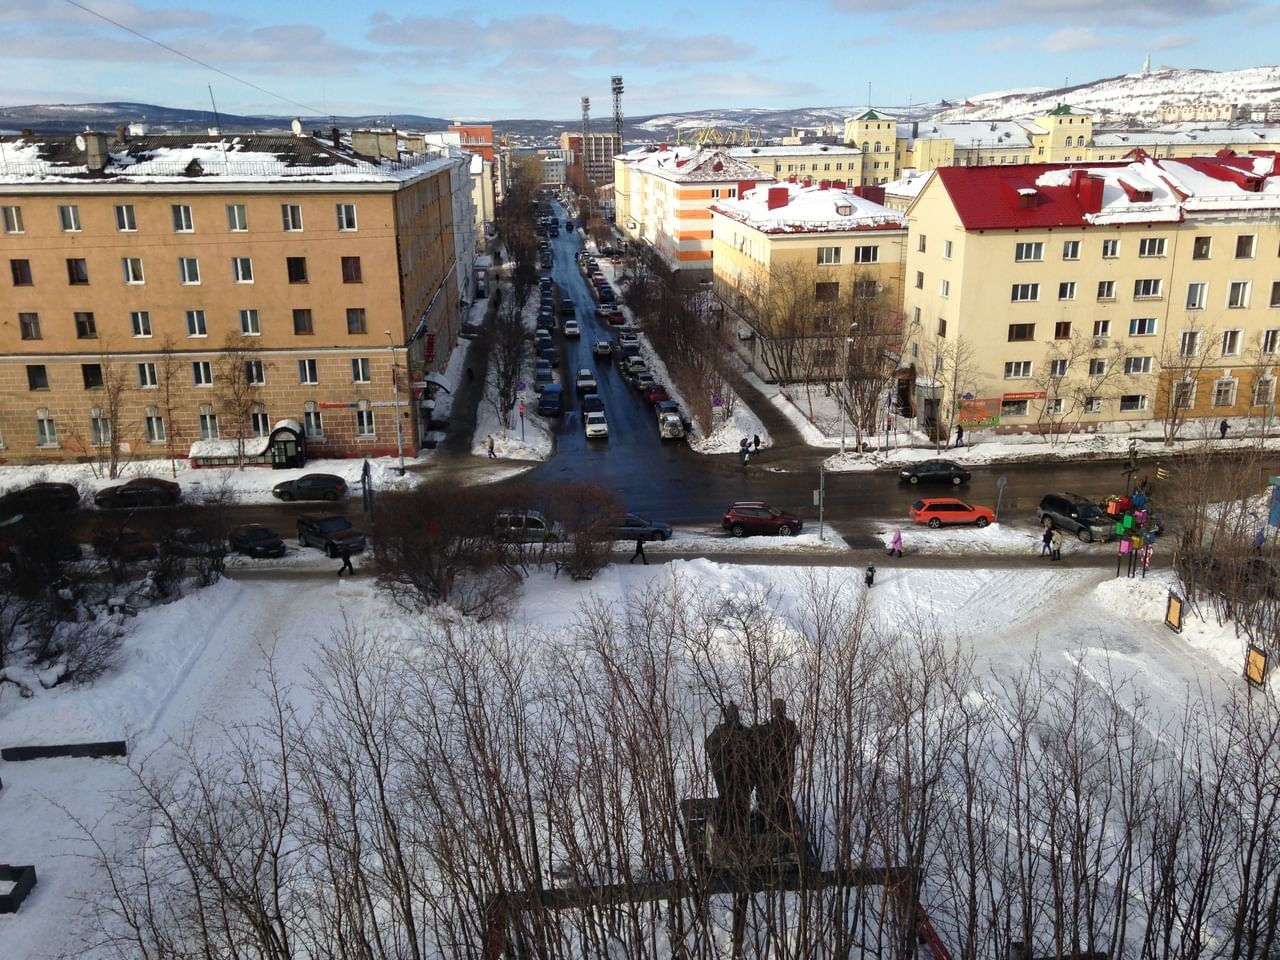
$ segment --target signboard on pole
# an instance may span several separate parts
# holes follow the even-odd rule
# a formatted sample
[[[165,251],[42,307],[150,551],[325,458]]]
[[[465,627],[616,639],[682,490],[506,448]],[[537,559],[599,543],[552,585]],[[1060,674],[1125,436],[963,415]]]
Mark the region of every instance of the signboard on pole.
[[[962,400],[957,415],[957,421],[962,425],[968,428],[993,427],[999,425],[1002,398],[978,398]]]

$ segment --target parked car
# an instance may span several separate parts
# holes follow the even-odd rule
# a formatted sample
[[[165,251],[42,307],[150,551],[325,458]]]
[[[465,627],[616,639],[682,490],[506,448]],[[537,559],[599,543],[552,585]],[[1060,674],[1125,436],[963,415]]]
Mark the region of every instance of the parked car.
[[[558,368],[560,365],[560,356],[559,351],[553,346],[542,348],[539,354],[539,359],[545,361],[551,368]]]
[[[663,401],[670,400],[670,396],[664,385],[655,383],[645,390],[643,395],[646,402],[653,404]]]
[[[930,459],[906,466],[900,472],[900,479],[912,484],[927,483],[948,483],[957,486],[970,480],[971,475],[969,471],[953,461],[942,459]]]
[[[350,521],[340,515],[317,516],[305,515],[297,519],[297,535],[301,546],[312,546],[323,550],[328,557],[337,557],[344,549],[352,553],[360,553],[365,549],[366,539],[364,534],[354,529]]]
[[[607,438],[609,433],[606,415],[602,412],[591,412],[584,414],[583,422],[584,426],[584,432],[587,438]]]
[[[95,494],[95,503],[99,508],[112,509],[163,506],[173,505],[179,501],[181,492],[179,484],[158,478],[150,477],[140,477],[121,485],[104,488]]]
[[[781,536],[789,536],[800,532],[803,525],[798,517],[761,501],[745,501],[732,504],[726,512],[721,526],[735,537],[759,534],[775,534]]]
[[[215,559],[225,557],[227,550],[225,545],[220,540],[210,537],[207,532],[190,528],[179,528],[163,540],[162,547],[168,552],[180,557]]]
[[[102,531],[95,535],[93,542],[95,552],[102,558],[122,562],[129,562],[153,559],[158,555],[155,543],[136,530],[129,528],[123,528],[118,530]]]
[[[633,375],[633,383],[637,390],[642,393],[655,383],[654,379],[651,374],[646,371],[642,371]]]
[[[579,322],[575,319],[570,319],[565,321],[563,328],[563,333],[566,338],[576,338],[581,336],[581,328]]]
[[[575,382],[577,391],[584,394],[593,393],[597,390],[597,382],[594,373],[589,369],[583,368],[578,371]]]
[[[505,510],[496,514],[494,522],[494,537],[502,542],[523,544],[534,543],[561,542],[565,540],[565,533],[562,525],[557,521],[550,520],[539,510]]]
[[[286,548],[283,539],[271,529],[260,524],[246,524],[233,527],[229,533],[228,539],[231,549],[252,558],[276,558],[285,556]]]
[[[76,509],[79,505],[80,495],[78,489],[70,483],[54,482],[37,482],[9,492],[0,497],[0,520],[7,520],[19,515],[34,513],[56,512],[61,513]]]
[[[620,309],[615,308],[617,307],[612,307],[606,315],[605,313],[605,318],[610,325],[615,326],[621,326],[626,324],[626,318]]]
[[[915,501],[910,508],[911,519],[918,524],[925,524],[935,529],[947,524],[973,524],[982,529],[995,520],[995,513],[988,507],[973,505],[955,498],[930,498]]]
[[[461,326],[459,334],[460,338],[469,340],[478,338],[481,336],[483,329],[481,325],[476,323],[468,322]]]
[[[658,431],[662,439],[682,439],[685,435],[685,429],[683,420],[677,413],[665,412],[658,416]]]
[[[673,533],[670,524],[659,521],[654,521],[634,513],[629,513],[624,516],[612,519],[612,535],[615,540],[626,540],[667,541]]]
[[[315,473],[280,482],[273,487],[272,496],[286,502],[297,500],[318,500],[335,501],[346,496],[348,492],[348,485],[344,479],[335,475],[320,473]]]
[[[647,365],[642,357],[636,356],[626,358],[624,369],[627,373],[634,375],[639,373],[647,372]]]
[[[543,386],[539,396],[537,411],[541,416],[559,416],[563,413],[564,405],[563,389],[560,384],[550,383]]]
[[[536,369],[534,379],[533,386],[535,393],[541,394],[544,389],[550,385],[554,385],[554,375],[548,363],[547,367],[540,366]]]
[[[633,344],[639,346],[638,334],[633,331],[623,331],[618,334],[618,342],[623,345]]]
[[[1065,493],[1061,494],[1047,494],[1042,498],[1037,511],[1040,523],[1047,528],[1059,528],[1069,533],[1074,533],[1081,542],[1093,542],[1097,540],[1108,540],[1113,537],[1115,520],[1095,503],[1077,494]]]
[[[606,340],[598,340],[593,343],[592,351],[594,356],[601,357],[607,357],[611,355],[612,351],[612,346],[610,342]]]

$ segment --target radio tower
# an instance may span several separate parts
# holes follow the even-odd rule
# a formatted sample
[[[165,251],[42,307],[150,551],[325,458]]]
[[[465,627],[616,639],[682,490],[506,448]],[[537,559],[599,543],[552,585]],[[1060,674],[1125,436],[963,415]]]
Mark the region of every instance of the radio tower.
[[[613,98],[613,112],[614,132],[618,141],[618,151],[621,152],[623,132],[622,96],[623,92],[623,78],[619,75],[613,75],[611,79],[611,90]]]
[[[587,148],[590,124],[590,98],[585,96],[581,98],[582,120],[581,145],[581,155],[580,160],[584,181],[588,181],[587,172]]]

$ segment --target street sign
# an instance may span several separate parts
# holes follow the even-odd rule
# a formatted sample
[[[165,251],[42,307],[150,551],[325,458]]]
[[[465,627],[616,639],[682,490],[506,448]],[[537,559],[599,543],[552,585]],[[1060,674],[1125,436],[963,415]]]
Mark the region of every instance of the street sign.
[[[519,412],[522,416],[526,413],[525,403],[522,401],[519,406]]]
[[[996,479],[996,484],[998,489],[1003,490],[1007,486],[1008,480],[1006,475],[1002,475]]]
[[[524,391],[526,388],[526,383],[523,381],[519,381],[516,385],[517,391]]]
[[[717,408],[722,406],[723,402],[720,395],[713,395],[712,400],[712,406]]]

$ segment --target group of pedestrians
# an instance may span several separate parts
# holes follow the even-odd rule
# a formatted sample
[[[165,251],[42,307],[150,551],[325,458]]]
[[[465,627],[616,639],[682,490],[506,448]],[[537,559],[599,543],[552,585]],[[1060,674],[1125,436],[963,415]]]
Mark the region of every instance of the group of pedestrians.
[[[758,454],[761,444],[761,439],[757,433],[750,441],[744,436],[740,441],[739,450],[744,467],[748,464],[751,453],[754,447],[754,452]]]
[[[1042,548],[1041,557],[1048,555],[1051,561],[1061,560],[1062,532],[1057,527],[1046,527],[1042,537]]]

